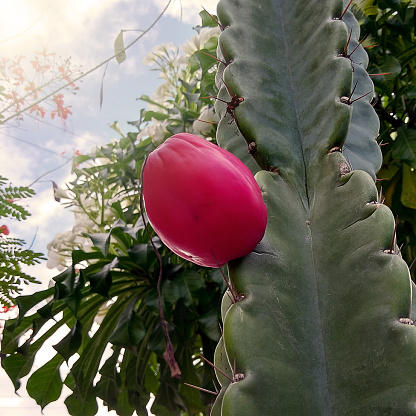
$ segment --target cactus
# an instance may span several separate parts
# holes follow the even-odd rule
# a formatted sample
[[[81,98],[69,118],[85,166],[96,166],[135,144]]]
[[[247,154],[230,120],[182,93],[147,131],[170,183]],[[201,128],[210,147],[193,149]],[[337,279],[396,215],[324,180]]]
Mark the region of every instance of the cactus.
[[[215,354],[216,372],[221,388],[212,410],[213,416],[278,415],[309,416],[314,415],[353,416],[416,415],[415,371],[416,359],[416,334],[412,319],[412,284],[406,263],[402,260],[395,241],[395,223],[392,213],[380,200],[374,180],[381,163],[381,153],[377,144],[378,120],[372,107],[373,85],[366,72],[367,56],[359,41],[359,25],[348,8],[350,2],[339,0],[264,0],[257,2],[246,0],[220,0],[217,16],[223,30],[219,38],[218,54],[222,61],[216,78],[219,89],[216,111],[222,118],[218,126],[217,142],[248,164],[260,186],[268,211],[268,222],[264,238],[251,254],[228,264],[231,286],[240,295],[235,303],[225,294],[222,307],[223,333]]]

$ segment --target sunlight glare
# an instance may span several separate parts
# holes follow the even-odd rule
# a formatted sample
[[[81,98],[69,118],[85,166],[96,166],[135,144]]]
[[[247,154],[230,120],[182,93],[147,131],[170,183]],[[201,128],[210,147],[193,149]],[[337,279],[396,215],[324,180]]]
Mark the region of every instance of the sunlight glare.
[[[2,11],[0,19],[0,42],[19,34],[29,28],[41,15],[47,6],[48,2],[43,0],[39,1],[23,0],[0,0],[0,10]]]

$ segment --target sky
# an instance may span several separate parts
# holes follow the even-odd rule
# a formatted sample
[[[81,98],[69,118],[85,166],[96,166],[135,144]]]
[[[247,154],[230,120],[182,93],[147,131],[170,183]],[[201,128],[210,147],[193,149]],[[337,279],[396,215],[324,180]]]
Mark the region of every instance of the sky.
[[[70,179],[71,162],[67,162],[75,152],[87,153],[97,145],[108,143],[117,137],[117,133],[108,126],[118,121],[125,133],[135,129],[126,122],[137,120],[141,109],[147,106],[136,99],[144,94],[151,96],[161,81],[143,62],[143,58],[154,46],[170,42],[180,47],[196,33],[194,27],[200,23],[199,13],[204,6],[210,13],[215,13],[217,0],[174,0],[165,14],[149,32],[127,51],[127,60],[119,64],[113,59],[106,69],[103,87],[103,101],[100,109],[100,92],[104,71],[104,66],[84,77],[75,94],[65,92],[65,105],[71,105],[72,114],[65,123],[47,116],[43,119],[35,119],[25,114],[21,123],[14,120],[0,126],[0,175],[9,179],[14,186],[30,186],[36,191],[36,196],[24,202],[31,215],[30,219],[22,222],[0,219],[9,228],[11,237],[23,238],[34,251],[47,253],[46,245],[54,238],[56,233],[70,229],[74,223],[74,215],[53,199],[52,181],[63,187]],[[0,59],[22,55],[29,61],[33,59],[34,51],[46,50],[55,54],[55,59],[71,59],[72,64],[87,72],[114,54],[114,41],[121,30],[129,30],[124,35],[124,45],[128,44],[140,34],[139,30],[146,30],[166,6],[169,0],[0,0]],[[42,415],[39,407],[21,388],[17,397],[11,382],[0,367],[0,414],[10,416]],[[24,288],[27,294],[46,287],[57,271],[48,269],[44,263],[31,269],[30,274],[40,279],[43,285]],[[68,415],[63,402],[63,398],[45,408],[43,414],[47,416]],[[46,361],[51,353],[50,349],[41,353],[35,362],[34,370]],[[102,407],[98,415],[115,415]]]

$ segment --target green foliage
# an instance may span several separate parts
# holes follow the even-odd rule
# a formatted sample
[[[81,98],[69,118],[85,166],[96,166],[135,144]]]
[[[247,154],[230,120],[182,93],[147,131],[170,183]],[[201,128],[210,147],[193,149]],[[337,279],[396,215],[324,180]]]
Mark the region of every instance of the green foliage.
[[[123,415],[131,415],[135,409],[138,414],[146,414],[145,407],[152,393],[156,395],[155,407],[160,414],[179,414],[179,409],[192,415],[204,410],[207,400],[179,381],[171,378],[169,368],[162,356],[166,346],[160,323],[156,286],[159,272],[159,263],[150,243],[136,205],[133,212],[134,222],[126,224],[121,218],[108,232],[91,236],[95,244],[90,252],[79,250],[73,252],[73,264],[54,279],[56,287],[38,293],[36,297],[19,297],[20,318],[7,322],[2,343],[3,367],[18,389],[21,377],[27,374],[41,345],[60,328],[66,325],[69,331],[54,347],[58,354],[29,377],[27,390],[42,408],[59,397],[64,382],[73,392],[65,401],[71,415],[94,415],[97,410],[96,398],[100,397],[112,409]],[[217,307],[224,286],[220,279],[209,271],[183,261],[163,247],[157,238],[152,238],[163,258],[163,271],[164,281],[162,287],[164,310],[183,380],[195,384],[202,384],[211,389],[212,371],[200,365],[193,366],[193,357],[202,353],[212,357],[215,344],[220,335],[217,323]],[[59,368],[76,354],[81,355],[64,381],[60,379]],[[44,325],[56,321],[51,328],[37,340],[32,341]],[[26,317],[24,312],[33,307],[40,308],[36,314]],[[30,336],[23,346],[18,348],[19,338]],[[129,215],[129,207],[120,214]],[[93,384],[98,373],[99,381]],[[111,357],[106,354],[112,350]]]
[[[37,284],[40,282],[21,270],[23,265],[30,266],[40,263],[44,258],[41,253],[36,253],[29,249],[25,249],[25,242],[21,239],[7,237],[3,231],[0,235],[0,305],[10,306],[14,304],[14,298],[23,291],[22,285]],[[6,186],[7,182],[6,178],[0,176],[0,218],[13,218],[19,220],[25,220],[30,214],[25,208],[15,202],[15,200],[24,199],[28,198],[34,195],[34,191],[27,187],[17,187],[10,185]]]
[[[23,291],[22,285],[39,284],[40,282],[35,278],[22,271],[22,265],[31,266],[38,264],[45,259],[41,253],[37,253],[28,249],[24,249],[25,243],[23,240],[14,238],[0,237],[0,304],[10,306],[15,303],[14,299]]]
[[[34,191],[27,187],[15,187],[11,185],[5,186],[7,183],[7,178],[0,176],[0,217],[11,218],[9,217],[15,218],[18,220],[24,220],[30,215],[27,210],[23,207],[15,203],[14,200],[19,199],[25,199],[30,197],[34,195]]]

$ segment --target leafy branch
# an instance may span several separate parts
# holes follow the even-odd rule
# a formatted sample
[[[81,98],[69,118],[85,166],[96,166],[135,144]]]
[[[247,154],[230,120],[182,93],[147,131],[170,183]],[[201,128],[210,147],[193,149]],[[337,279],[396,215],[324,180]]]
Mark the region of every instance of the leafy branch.
[[[69,81],[65,84],[46,95],[42,97],[38,100],[34,102],[15,112],[9,116],[0,121],[0,124],[4,124],[13,119],[14,119],[32,108],[37,106],[44,101],[54,96],[59,92],[69,87],[83,78],[92,73],[109,62],[114,59],[119,59],[121,51],[118,49],[115,54],[108,58],[91,69],[83,73],[77,77]],[[124,52],[131,47],[153,28],[156,24],[163,16],[173,0],[169,0],[165,7],[162,11],[149,27],[143,31],[140,35],[124,48]]]

